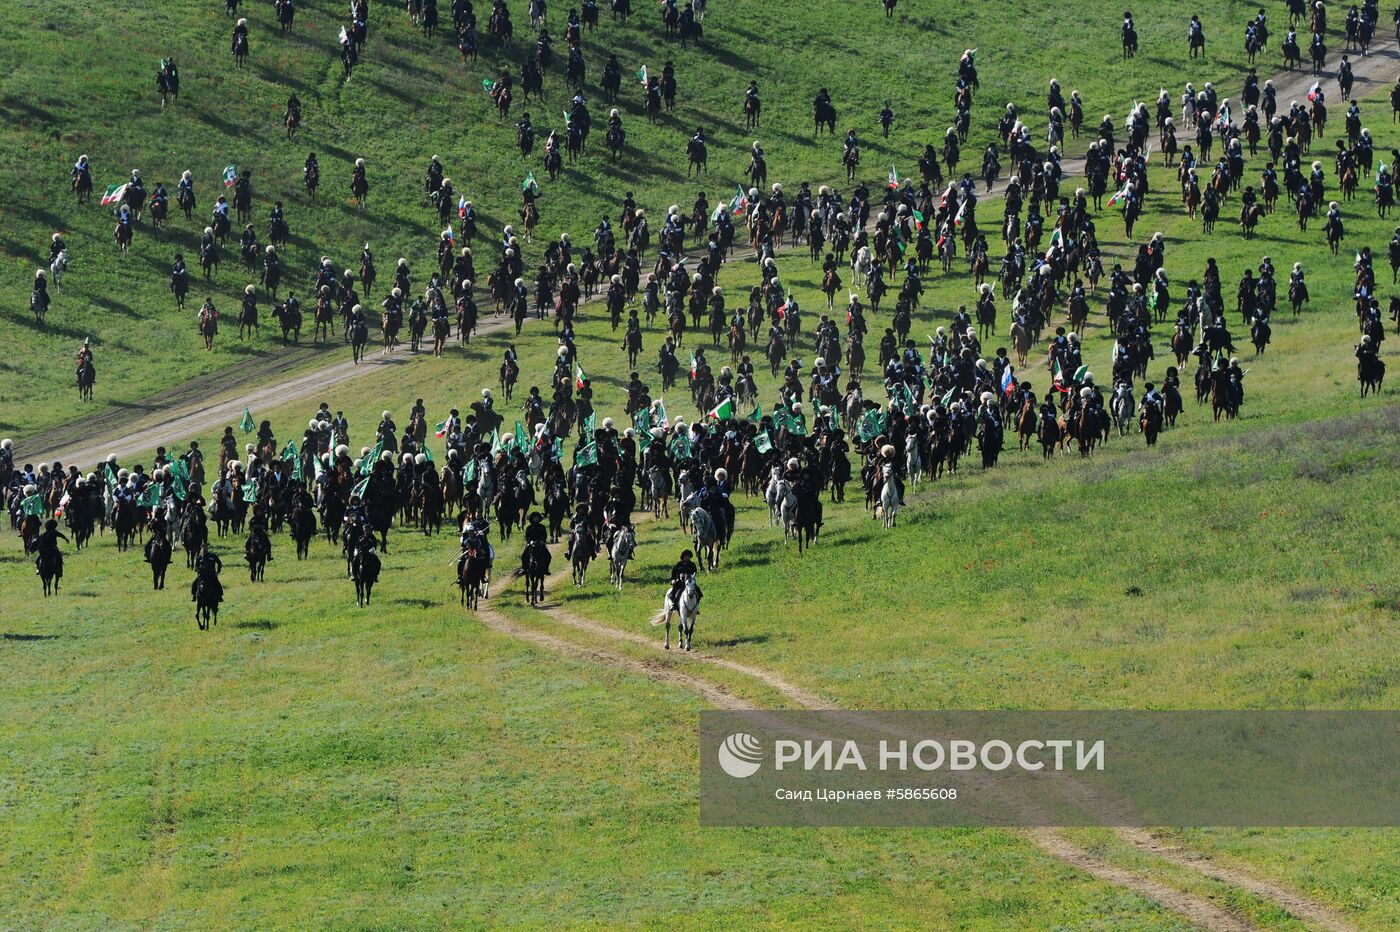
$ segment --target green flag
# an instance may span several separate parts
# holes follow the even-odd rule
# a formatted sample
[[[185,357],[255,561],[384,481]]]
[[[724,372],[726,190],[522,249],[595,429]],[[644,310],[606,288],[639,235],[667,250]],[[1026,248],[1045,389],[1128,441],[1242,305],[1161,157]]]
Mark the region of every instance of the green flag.
[[[161,487],[158,483],[152,482],[143,490],[138,501],[138,504],[145,507],[155,508],[159,507],[161,501],[162,493]]]
[[[489,95],[493,92],[495,85],[495,81],[488,79],[482,79],[482,85],[483,91]]]
[[[243,498],[243,502],[254,503],[257,501],[258,493],[258,485],[256,480],[250,480],[244,491]]]
[[[772,442],[767,431],[760,431],[755,437],[754,444],[760,453],[768,453],[772,448]]]
[[[596,413],[591,413],[588,417],[584,419],[582,427],[582,432],[585,437],[591,438],[596,428]]]
[[[1087,365],[1081,365],[1075,372],[1073,376],[1073,382],[1082,382],[1089,371]]]
[[[40,495],[36,494],[24,498],[21,502],[21,510],[27,516],[40,517],[43,512],[43,501]]]
[[[365,478],[354,487],[351,491],[351,497],[363,497],[369,483],[369,479]]]
[[[431,463],[435,462],[431,449],[425,445],[423,448],[423,453],[425,457],[426,462]]]
[[[191,479],[188,464],[184,459],[178,459],[178,458],[168,464],[168,469],[175,478],[183,482],[187,482]]]
[[[955,398],[958,391],[956,387],[948,389],[950,390],[941,398],[940,402],[944,408],[949,406]]]
[[[882,433],[885,428],[885,423],[878,409],[870,409],[862,418],[858,428],[857,438],[862,442],[867,442]]]
[[[383,442],[382,439],[376,443],[375,447],[363,455],[357,465],[356,471],[358,475],[364,476],[368,476],[383,450]]]
[[[515,447],[519,450],[528,454],[529,450],[528,436],[525,428],[521,422],[517,420],[514,423]]]
[[[651,434],[652,424],[652,408],[648,407],[633,413],[633,426],[636,433],[636,438],[640,449],[645,451],[653,441]]]
[[[586,445],[576,449],[575,454],[575,463],[576,467],[595,466],[598,462],[598,452],[596,442],[590,442]]]
[[[290,461],[295,460],[298,456],[298,448],[294,440],[289,440],[281,452],[280,456],[283,461]]]
[[[119,485],[115,468],[109,463],[104,464],[105,479],[109,491],[115,491]]]
[[[761,422],[763,415],[760,405],[756,403],[755,409],[750,416],[750,419],[756,422]]]
[[[527,172],[527,175],[521,185],[521,192],[530,191],[538,195],[539,188],[533,172]]]
[[[688,438],[685,434],[680,434],[672,441],[670,449],[673,455],[680,459],[690,458],[692,454],[691,444]]]
[[[493,457],[501,451],[502,447],[498,430],[493,429],[491,436],[490,452]]]
[[[478,464],[476,459],[472,458],[468,463],[463,472],[463,483],[473,482],[477,479]]]
[[[245,407],[244,413],[239,425],[240,429],[245,433],[250,433],[254,430],[256,425],[248,408]]]
[[[706,416],[711,416],[722,421],[734,418],[734,405],[732,399],[726,399],[708,412]]]
[[[653,404],[653,424],[664,428],[669,426],[669,419],[662,399],[657,399]]]

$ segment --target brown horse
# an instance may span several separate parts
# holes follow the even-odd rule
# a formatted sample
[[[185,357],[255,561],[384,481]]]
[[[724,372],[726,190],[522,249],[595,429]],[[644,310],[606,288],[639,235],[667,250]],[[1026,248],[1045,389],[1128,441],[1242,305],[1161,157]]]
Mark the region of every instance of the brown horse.
[[[1011,327],[1010,334],[1019,365],[1023,367],[1027,364],[1028,354],[1032,343],[1031,334],[1028,328],[1024,327],[1018,322],[1013,322]]]
[[[1015,426],[1018,437],[1020,450],[1029,450],[1031,442],[1031,438],[1036,435],[1038,416],[1032,401],[1028,396],[1015,416]]]

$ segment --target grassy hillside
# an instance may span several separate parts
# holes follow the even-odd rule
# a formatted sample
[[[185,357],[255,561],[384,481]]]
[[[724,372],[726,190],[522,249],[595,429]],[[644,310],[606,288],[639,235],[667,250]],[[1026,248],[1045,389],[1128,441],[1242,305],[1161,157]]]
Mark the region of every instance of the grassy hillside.
[[[524,3],[512,4],[518,42],[506,53],[486,41],[478,63],[464,66],[446,34],[424,39],[396,4],[372,4],[369,47],[348,85],[333,50],[346,4],[321,0],[300,4],[294,32],[281,36],[266,4],[244,4],[252,27],[249,66],[237,72],[227,47],[232,24],[216,0],[178,0],[136,13],[64,1],[17,0],[0,10],[4,126],[0,126],[0,182],[9,194],[0,210],[0,289],[10,350],[0,385],[0,430],[21,435],[75,419],[82,413],[66,364],[84,335],[98,345],[98,405],[130,404],[190,378],[261,360],[275,348],[269,337],[244,346],[225,339],[209,354],[199,344],[193,316],[206,290],[227,310],[250,278],[235,261],[180,315],[167,288],[169,263],[177,250],[192,258],[225,164],[253,169],[256,227],[263,238],[270,203],[283,199],[294,242],[283,258],[288,281],[303,286],[321,254],[352,265],[363,241],[373,242],[382,265],[404,255],[421,270],[434,261],[438,228],[422,194],[421,177],[431,154],[440,154],[459,191],[473,199],[490,234],[516,218],[519,183],[528,169],[543,179],[541,147],[527,164],[517,155],[513,125],[498,121],[479,85],[531,49]],[[779,1],[758,6],[715,5],[705,22],[707,42],[696,50],[668,45],[650,2],[626,26],[605,20],[584,42],[595,120],[607,117],[597,81],[608,53],[617,52],[627,77],[641,65],[675,61],[680,89],[678,108],[653,128],[646,123],[636,82],[625,85],[622,102],[630,149],[615,165],[600,144],[543,193],[541,235],[588,235],[601,211],[614,212],[628,189],[652,212],[693,201],[696,185],[685,177],[684,139],[699,124],[711,139],[710,175],[702,183],[713,201],[732,192],[746,165],[750,138],[764,140],[772,180],[821,182],[842,177],[839,138],[811,139],[810,102],[819,85],[832,90],[842,128],[855,127],[866,141],[862,176],[878,188],[891,165],[910,175],[924,143],[938,140],[951,119],[956,60],[964,48],[978,47],[981,78],[969,151],[984,145],[1005,102],[1014,100],[1039,130],[1046,84],[1052,76],[1083,94],[1090,121],[1190,79],[1238,85],[1241,54],[1222,41],[1204,66],[1188,65],[1183,31],[1194,6],[1174,0],[1138,12],[1143,52],[1129,64],[1118,57],[1117,13],[1086,6],[1065,10],[1022,3],[969,6],[934,0],[904,2],[892,23],[875,3],[855,7]],[[158,233],[141,224],[130,257],[118,257],[108,209],[75,205],[67,189],[68,169],[83,152],[93,157],[97,193],[139,167],[149,185],[194,171],[202,216]],[[41,332],[27,313],[29,285],[52,232],[66,231],[71,259],[68,285]],[[528,106],[542,135],[559,126],[567,96],[559,63],[546,79],[547,104]],[[162,112],[153,86],[157,61],[171,53],[181,65],[182,97]],[[365,156],[372,185],[370,208],[362,214],[347,203],[350,165]],[[1234,0],[1204,12],[1207,29],[1221,39],[1254,8]],[[740,104],[750,78],[759,81],[765,107],[761,131],[743,131]],[[305,202],[300,167],[310,149],[320,154],[323,184],[318,205]],[[281,108],[292,91],[304,101],[304,131],[289,143],[280,125]],[[1073,22],[1077,39],[1047,55],[1045,46],[1022,37],[1062,33]],[[889,140],[878,139],[877,113],[887,98],[898,116]],[[561,48],[564,9],[550,23]]]
[[[69,559],[64,597],[46,602],[12,538],[0,560],[0,599],[27,608],[0,626],[1,809],[10,828],[0,845],[0,911],[19,925],[626,925],[847,924],[983,928],[1184,927],[1179,916],[1050,859],[1021,836],[1000,832],[699,832],[694,794],[695,693],[590,659],[597,637],[567,630],[498,587],[491,604],[508,622],[577,646],[574,658],[522,642],[459,609],[447,579],[455,542],[396,533],[374,612],[356,611],[341,560],[320,542],[300,565],[281,538],[265,584],[252,587],[238,569],[241,539],[215,543],[228,561],[224,622],[208,635],[195,632],[179,564],[165,593],[152,594],[139,556],[115,554],[109,539]],[[884,708],[1391,708],[1400,698],[1394,625],[1400,597],[1381,558],[1397,544],[1396,407],[1356,397],[1349,265],[1363,243],[1381,251],[1391,231],[1364,199],[1346,207],[1349,236],[1339,257],[1278,214],[1247,244],[1224,219],[1210,239],[1181,215],[1168,173],[1159,168],[1139,234],[1164,231],[1174,294],[1215,256],[1228,289],[1267,252],[1281,273],[1304,261],[1315,299],[1300,320],[1274,318],[1275,343],[1250,366],[1243,418],[1217,425],[1195,403],[1152,452],[1135,436],[1114,440],[1088,461],[1006,452],[999,467],[920,486],[895,532],[882,532],[855,503],[828,507],[821,544],[800,559],[748,501],[722,574],[708,580],[697,648],[768,670],[839,705]],[[284,198],[295,238],[289,269],[374,242],[382,263],[403,254],[422,269],[437,233],[418,181],[431,153],[496,224],[510,218],[522,165],[478,87],[501,59],[493,49],[468,70],[445,43],[416,35],[398,9],[375,4],[366,61],[344,87],[330,49],[344,4],[302,3],[294,37],[282,39],[258,4],[249,71],[233,74],[221,4],[182,1],[136,15],[26,0],[0,8],[0,61],[5,61],[0,274],[10,352],[0,363],[0,430],[23,437],[76,416],[67,360],[84,333],[98,342],[99,404],[129,404],[201,372],[229,371],[265,359],[272,342],[242,348],[226,332],[208,355],[164,288],[168,253],[195,246],[195,225],[178,221],[156,239],[142,228],[128,260],[116,259],[106,210],[65,200],[67,168],[82,150],[95,157],[98,188],[134,167],[170,182],[191,165],[207,205],[225,163],[254,167],[259,232],[271,198]],[[807,139],[810,92],[823,83],[866,136],[869,179],[878,184],[892,158],[903,172],[952,113],[944,92],[961,48],[978,46],[983,78],[974,141],[1006,98],[1036,115],[1048,76],[1083,92],[1092,117],[1183,81],[1185,4],[1136,11],[1145,51],[1129,66],[1118,61],[1116,12],[905,2],[891,25],[876,5],[815,7],[782,1],[754,8],[713,3],[700,52],[664,48],[653,12],[585,39],[592,76],[611,47],[625,62],[677,60],[682,111],[651,130],[628,98],[632,159],[616,166],[595,152],[545,194],[543,232],[584,232],[630,188],[652,209],[694,196],[683,175],[683,133],[699,120],[712,135],[710,196],[733,188],[748,138],[736,125],[743,86],[755,75],[767,106],[762,133],[775,180],[832,177],[840,141]],[[1393,831],[1194,831],[1170,836],[1302,892],[1372,929],[1399,924]],[[328,391],[324,400],[348,414],[357,448],[385,406],[400,417],[422,396],[434,422],[494,382],[500,337]],[[643,637],[682,539],[672,521],[644,527],[633,584],[617,595],[598,566],[588,586],[552,593],[567,611]],[[1105,831],[1073,834],[1104,860],[1213,897],[1262,927],[1298,927],[1275,905],[1146,858]],[[620,417],[626,358],[596,309],[580,320],[579,343],[603,413]],[[27,323],[27,281],[52,229],[66,230],[75,259],[45,333]],[[913,334],[930,332],[973,293],[963,271],[933,278]],[[1253,7],[1236,3],[1205,14],[1215,78],[1238,70],[1223,40]],[[181,103],[159,114],[151,86],[155,59],[174,49],[186,81]],[[551,364],[554,340],[546,326],[520,340],[524,389]],[[806,253],[781,258],[782,276],[810,312],[822,304]],[[253,411],[283,438],[298,436],[319,398]],[[343,202],[348,163],[368,158],[375,199],[363,215]],[[291,86],[306,104],[306,139],[284,143],[276,118]],[[785,700],[732,670],[696,673],[757,704]],[[310,147],[322,154],[323,203],[302,203],[298,167]],[[1379,152],[1400,144],[1379,96],[1362,103]],[[1026,25],[1060,36],[1071,18],[1083,28],[1072,48],[1025,44]],[[1086,334],[1086,360],[1106,375],[1109,341],[1097,315]],[[1117,216],[1104,214],[1099,236],[1112,257],[1130,255]],[[874,114],[887,96],[899,117],[890,142],[875,141]],[[246,279],[227,264],[214,292],[225,307]],[[732,292],[755,281],[752,263],[733,263],[721,280]],[[653,652],[622,644],[623,656],[660,667]],[[672,416],[694,414],[679,391],[666,398]],[[551,101],[563,96],[559,73],[546,79]],[[775,387],[760,375],[765,409]]]

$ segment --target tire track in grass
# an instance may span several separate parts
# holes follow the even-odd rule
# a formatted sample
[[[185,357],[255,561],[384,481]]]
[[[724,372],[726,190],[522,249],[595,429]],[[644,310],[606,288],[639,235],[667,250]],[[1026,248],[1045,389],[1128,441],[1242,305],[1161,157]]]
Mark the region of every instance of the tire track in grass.
[[[1214,880],[1241,888],[1262,899],[1282,906],[1290,915],[1311,927],[1337,932],[1349,932],[1357,927],[1335,910],[1270,881],[1256,877],[1244,870],[1216,862],[1208,855],[1173,844],[1155,835],[1150,830],[1135,828],[1116,828],[1115,832],[1118,837],[1135,848],[1163,858],[1170,862],[1196,871]]]
[[[533,609],[550,620],[591,636],[661,651],[665,657],[649,664],[605,650],[599,659],[698,692],[721,708],[747,710],[759,708],[714,683],[674,669],[684,663],[703,664],[749,677],[806,710],[838,709],[837,705],[773,672],[704,651],[665,651],[655,638],[583,617],[547,598]],[[1243,930],[1257,928],[1251,921],[1208,900],[1103,861],[1053,828],[1028,829],[1024,834],[1043,851],[1106,882],[1132,890],[1180,914],[1199,926],[1212,929]],[[1233,886],[1278,907],[1309,926],[1336,932],[1346,932],[1356,927],[1335,910],[1273,882],[1253,876],[1245,870],[1216,863],[1206,855],[1166,843],[1144,829],[1114,827],[1115,836],[1132,847],[1194,871],[1211,880]],[[525,626],[505,621],[516,630],[542,638],[536,642],[553,649],[590,651],[574,643]],[[546,592],[572,579],[571,567],[565,566],[546,578]],[[706,692],[717,695],[725,704],[715,701]]]
[[[699,694],[702,698],[721,709],[756,711],[761,708],[706,679],[675,668],[682,663],[703,664],[748,676],[807,710],[835,709],[833,703],[789,682],[776,673],[701,651],[667,652],[652,638],[584,618],[547,599],[532,608],[552,621],[594,637],[663,651],[664,657],[648,662],[598,646],[586,646],[507,619],[491,607],[477,610],[484,623],[495,631],[521,638],[543,648],[573,656],[581,656]],[[1198,927],[1229,932],[1248,932],[1257,928],[1250,920],[1202,897],[1107,863],[1054,829],[1043,828],[1018,832],[1045,854],[1106,883],[1127,890],[1181,916]],[[561,568],[546,578],[547,591],[571,578],[571,568]]]

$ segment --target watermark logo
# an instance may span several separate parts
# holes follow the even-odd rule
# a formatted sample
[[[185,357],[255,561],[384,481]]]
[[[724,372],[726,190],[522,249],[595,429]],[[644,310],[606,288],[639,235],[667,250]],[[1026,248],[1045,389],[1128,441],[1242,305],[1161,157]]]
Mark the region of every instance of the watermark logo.
[[[739,732],[729,735],[719,746],[717,756],[721,768],[728,776],[739,779],[750,777],[760,769],[762,757],[762,746],[758,739],[747,733]]]

